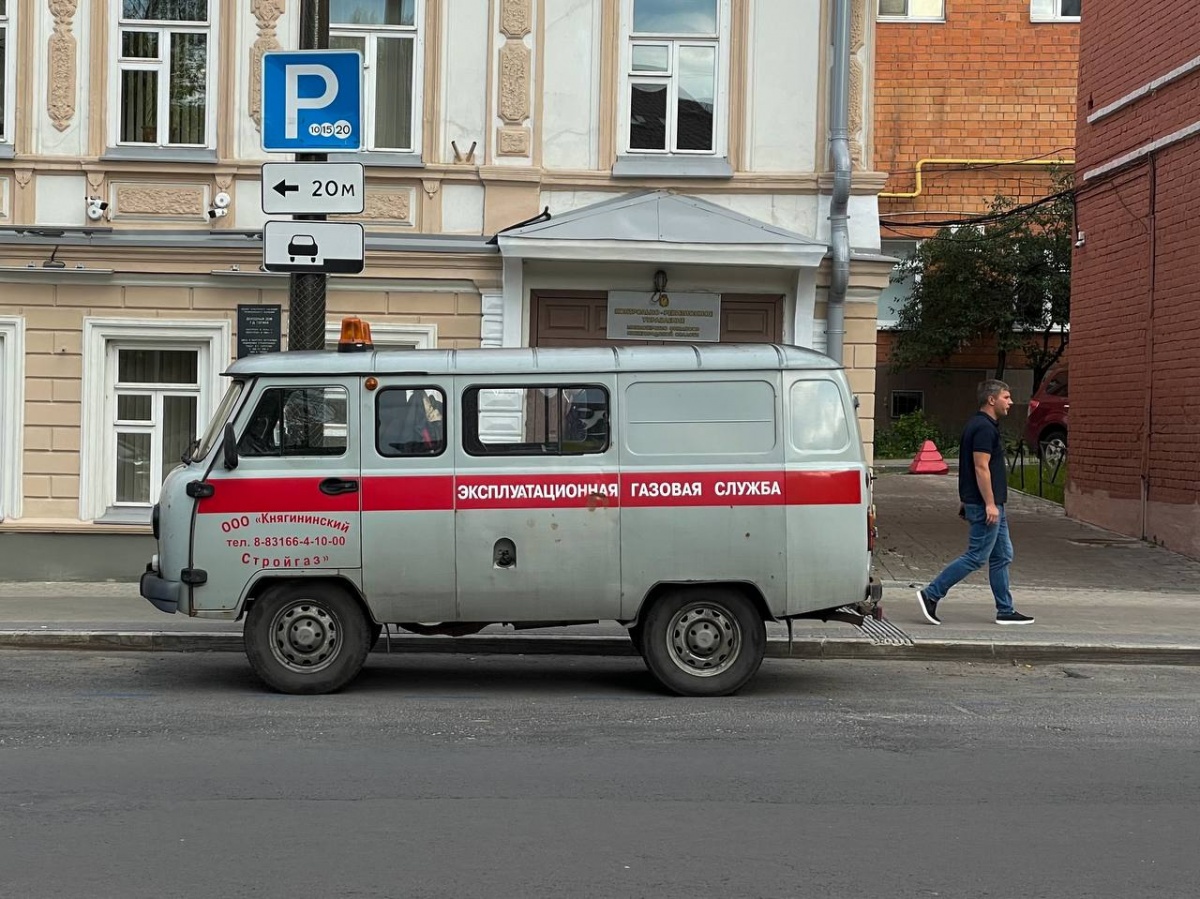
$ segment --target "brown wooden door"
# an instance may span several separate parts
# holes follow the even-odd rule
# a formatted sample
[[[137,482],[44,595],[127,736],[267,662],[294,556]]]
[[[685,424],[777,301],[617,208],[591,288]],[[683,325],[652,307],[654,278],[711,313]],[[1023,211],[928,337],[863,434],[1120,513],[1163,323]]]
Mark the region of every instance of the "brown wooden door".
[[[665,341],[625,340],[608,340],[607,335],[607,293],[598,292],[564,291],[536,291],[532,293],[531,312],[531,345],[545,347],[624,345],[665,345]],[[783,342],[783,298],[776,295],[723,294],[721,306],[720,342],[767,343]]]

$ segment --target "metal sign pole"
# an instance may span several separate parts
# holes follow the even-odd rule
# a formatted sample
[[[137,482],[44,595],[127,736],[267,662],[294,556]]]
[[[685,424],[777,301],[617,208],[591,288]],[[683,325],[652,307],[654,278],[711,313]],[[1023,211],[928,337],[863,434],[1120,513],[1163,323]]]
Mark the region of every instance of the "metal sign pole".
[[[289,323],[288,350],[307,350],[322,349],[325,343],[326,287],[326,273],[293,273],[289,276]],[[329,49],[329,0],[301,0],[299,49]],[[297,162],[326,162],[328,158],[326,153],[296,153]],[[295,215],[296,220],[324,221],[327,217],[323,215]]]

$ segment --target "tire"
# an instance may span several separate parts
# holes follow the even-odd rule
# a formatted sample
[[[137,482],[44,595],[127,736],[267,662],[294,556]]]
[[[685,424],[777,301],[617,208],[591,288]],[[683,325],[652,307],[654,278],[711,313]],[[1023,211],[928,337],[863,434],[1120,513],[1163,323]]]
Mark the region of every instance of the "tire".
[[[722,696],[732,694],[745,685],[760,667],[765,651],[765,624],[755,605],[741,593],[723,588],[689,588],[662,595],[650,609],[643,624],[642,655],[650,671],[663,686],[680,696]]]
[[[268,590],[252,606],[247,616],[244,631],[245,650],[252,669],[267,686],[279,692],[293,694],[323,694],[337,691],[350,682],[360,671],[368,654],[373,626],[356,600],[344,588],[325,582],[306,583],[301,580],[279,585]]]

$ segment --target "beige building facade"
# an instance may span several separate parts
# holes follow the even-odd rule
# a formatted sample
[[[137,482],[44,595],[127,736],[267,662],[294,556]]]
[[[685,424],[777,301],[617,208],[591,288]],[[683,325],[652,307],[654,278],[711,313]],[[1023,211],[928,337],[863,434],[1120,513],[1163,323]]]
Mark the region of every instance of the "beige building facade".
[[[670,293],[715,295],[720,324],[712,339],[783,342],[823,348],[829,261],[828,71],[830,56],[829,0],[331,0],[331,47],[359,49],[365,62],[365,150],[330,158],[363,162],[368,176],[365,204],[366,271],[328,280],[327,335],[332,342],[343,314],[369,319],[377,345],[428,347],[591,345],[614,340],[607,313],[615,298],[649,298],[657,285]],[[0,0],[3,67],[0,148],[0,564],[15,577],[122,576],[126,558],[144,558],[149,513],[163,476],[220,400],[221,372],[237,352],[238,307],[280,305],[286,349],[288,277],[262,271],[261,164],[289,158],[261,151],[263,52],[298,46],[299,0]],[[878,202],[885,175],[873,171],[870,135],[874,0],[852,0],[850,264],[843,359],[858,395],[865,439],[872,441],[876,306],[892,265],[879,254]]]

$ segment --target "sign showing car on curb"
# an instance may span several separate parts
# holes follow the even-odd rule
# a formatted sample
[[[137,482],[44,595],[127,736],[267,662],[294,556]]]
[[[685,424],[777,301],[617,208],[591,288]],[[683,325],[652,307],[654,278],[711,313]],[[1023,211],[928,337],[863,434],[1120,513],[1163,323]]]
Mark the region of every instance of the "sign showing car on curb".
[[[281,273],[310,273],[357,274],[363,271],[365,263],[365,239],[363,226],[359,223],[310,221],[270,220],[263,227],[264,259],[263,267],[266,271]]]
[[[363,58],[358,50],[300,50],[296,51],[269,51],[262,56],[262,150],[269,152],[356,152],[362,149],[362,104]]]
[[[364,166],[360,163],[321,163],[265,163],[262,167],[262,208],[269,215],[328,214],[358,214],[364,211]]]

